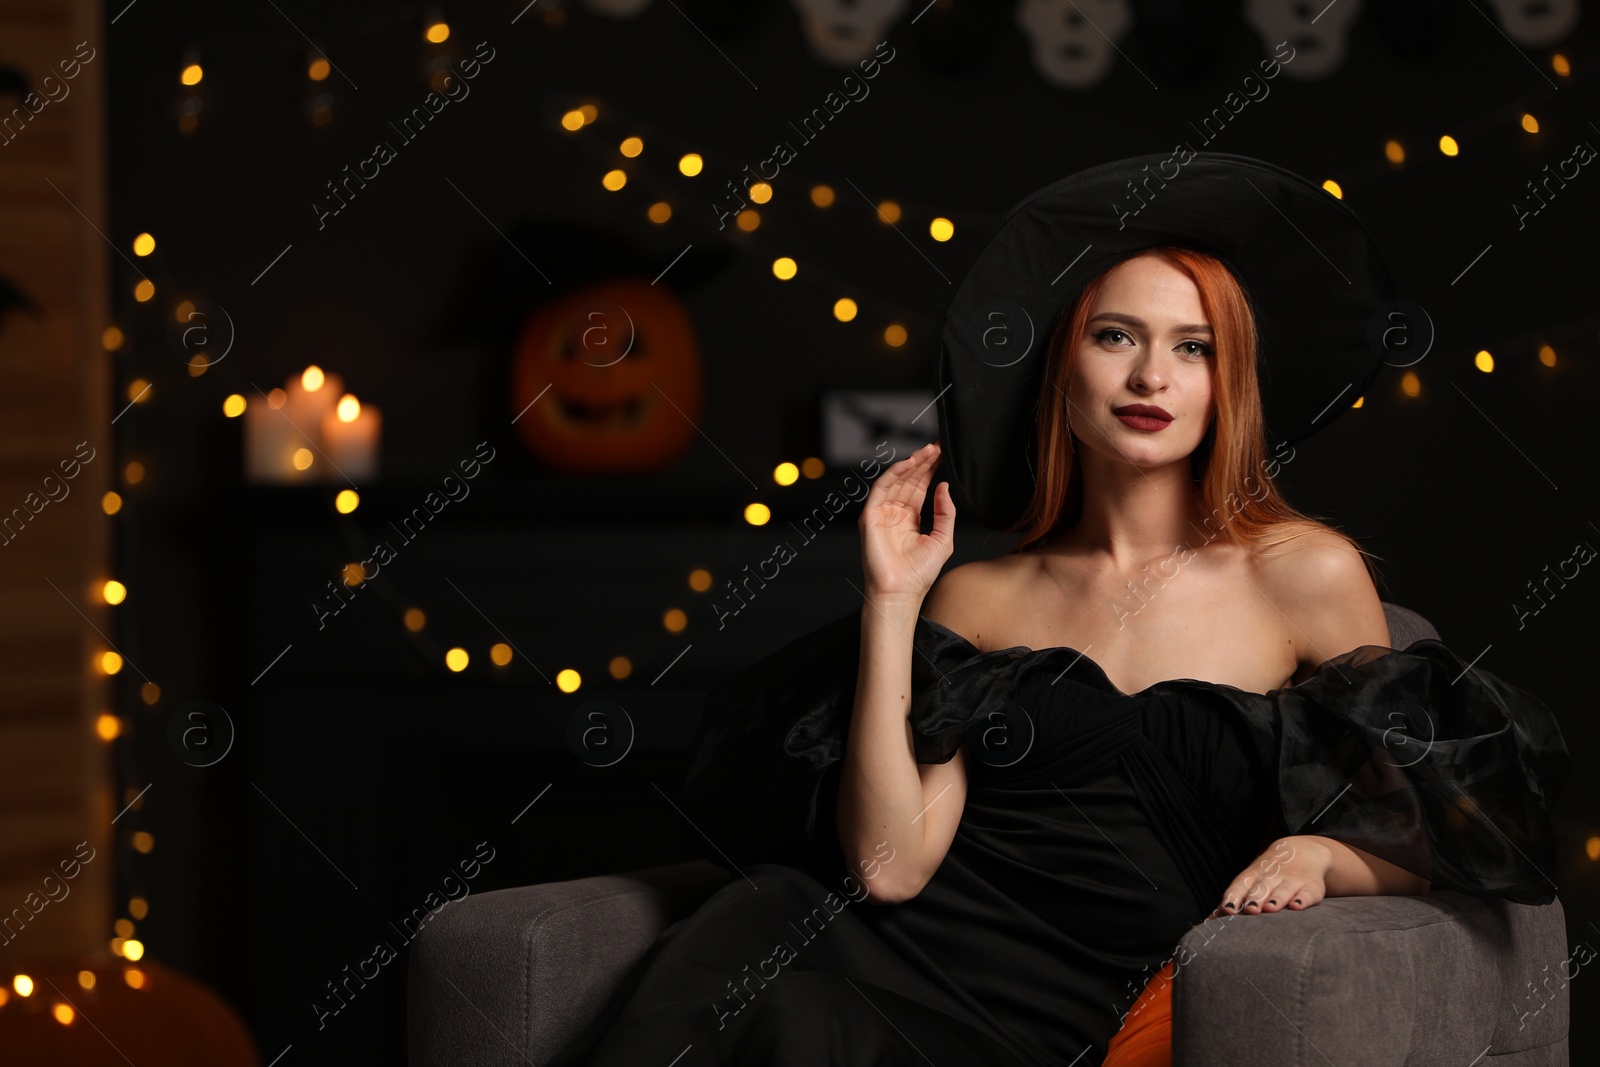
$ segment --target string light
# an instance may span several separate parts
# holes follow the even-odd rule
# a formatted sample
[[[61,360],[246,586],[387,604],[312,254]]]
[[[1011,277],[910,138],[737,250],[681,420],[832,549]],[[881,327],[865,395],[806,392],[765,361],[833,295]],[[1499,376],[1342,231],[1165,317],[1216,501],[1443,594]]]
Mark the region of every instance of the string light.
[[[690,153],[684,155],[679,159],[678,166],[679,170],[683,175],[692,177],[701,173],[704,163],[703,158],[697,153]]]
[[[147,232],[142,232],[133,239],[132,248],[135,255],[142,257],[152,254],[156,246],[155,238]]]
[[[797,262],[790,257],[780,257],[772,263],[772,273],[780,280],[791,280],[797,275]]]

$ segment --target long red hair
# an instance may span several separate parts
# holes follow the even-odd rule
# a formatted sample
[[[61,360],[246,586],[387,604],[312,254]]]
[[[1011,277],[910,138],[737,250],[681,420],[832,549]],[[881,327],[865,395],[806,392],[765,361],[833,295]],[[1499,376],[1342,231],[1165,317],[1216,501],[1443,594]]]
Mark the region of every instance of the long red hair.
[[[1314,528],[1331,531],[1360,553],[1376,585],[1382,581],[1371,553],[1325,520],[1298,511],[1283,498],[1274,481],[1280,467],[1294,458],[1293,449],[1268,454],[1256,362],[1257,338],[1254,315],[1242,285],[1220,260],[1204,252],[1167,244],[1135,254],[1155,254],[1184,272],[1195,283],[1206,319],[1213,328],[1213,392],[1216,412],[1205,436],[1189,459],[1208,517],[1195,531],[1194,546],[1220,538],[1237,545],[1275,545]],[[1067,384],[1077,347],[1096,299],[1112,267],[1089,283],[1052,332],[1037,416],[1035,488],[1025,512],[1008,529],[1024,535],[1011,551],[1022,551],[1075,524],[1081,519],[1083,494],[1068,426]]]

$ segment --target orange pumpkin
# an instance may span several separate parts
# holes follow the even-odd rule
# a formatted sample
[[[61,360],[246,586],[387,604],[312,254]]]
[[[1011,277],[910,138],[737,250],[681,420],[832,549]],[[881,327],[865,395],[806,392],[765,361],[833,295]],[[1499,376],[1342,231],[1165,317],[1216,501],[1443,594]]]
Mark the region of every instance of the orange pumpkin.
[[[702,398],[702,377],[698,341],[688,312],[672,289],[635,278],[612,278],[586,287],[534,309],[524,321],[513,353],[511,411],[520,438],[532,456],[550,469],[573,474],[658,472],[672,466],[686,451],[697,434]]]

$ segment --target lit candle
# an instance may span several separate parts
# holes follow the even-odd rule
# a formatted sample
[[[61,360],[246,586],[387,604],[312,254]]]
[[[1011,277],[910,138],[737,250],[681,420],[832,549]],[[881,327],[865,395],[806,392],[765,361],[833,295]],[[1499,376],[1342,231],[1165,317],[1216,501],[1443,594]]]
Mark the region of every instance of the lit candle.
[[[306,475],[293,467],[292,458],[295,450],[303,445],[303,439],[281,410],[272,407],[267,398],[258,396],[249,401],[244,414],[246,479],[253,483],[278,484],[304,480]]]
[[[381,419],[381,413],[373,406],[360,404],[354,396],[346,394],[324,417],[321,426],[322,445],[331,466],[323,472],[325,480],[362,482],[374,479],[377,473]]]
[[[333,410],[342,390],[342,382],[338,375],[328,374],[313,366],[301,374],[293,377],[286,383],[288,399],[284,409],[292,423],[306,436],[299,443],[315,452],[323,444],[318,438],[326,414]]]

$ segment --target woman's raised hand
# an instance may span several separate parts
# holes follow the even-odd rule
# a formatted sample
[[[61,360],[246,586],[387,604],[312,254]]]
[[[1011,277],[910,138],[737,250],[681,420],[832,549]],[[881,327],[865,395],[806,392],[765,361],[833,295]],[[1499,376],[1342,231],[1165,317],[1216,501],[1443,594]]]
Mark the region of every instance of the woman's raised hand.
[[[931,443],[889,467],[872,486],[860,516],[863,568],[869,599],[899,598],[921,602],[952,553],[955,510],[947,482],[940,482],[935,491],[933,527],[929,534],[921,533],[921,517],[926,491],[941,454],[938,443]]]

